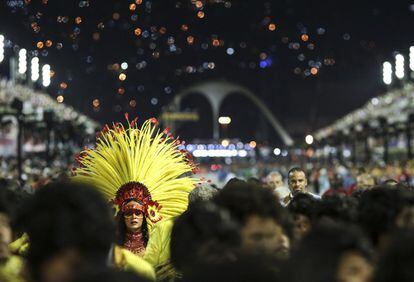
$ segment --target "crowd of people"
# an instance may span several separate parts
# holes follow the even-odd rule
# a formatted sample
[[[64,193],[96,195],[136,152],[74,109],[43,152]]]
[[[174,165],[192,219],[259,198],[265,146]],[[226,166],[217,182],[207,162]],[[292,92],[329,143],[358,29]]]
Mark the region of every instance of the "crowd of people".
[[[187,153],[176,149],[179,140],[173,138],[168,131],[157,131],[157,120],[151,119],[140,128],[127,117],[128,127],[118,124],[105,128],[98,137],[95,148],[82,151],[78,158],[78,167],[73,176],[64,180],[60,177],[39,183],[35,189],[25,191],[15,179],[2,179],[0,187],[0,281],[20,282],[137,281],[255,281],[319,282],[330,281],[346,282],[414,281],[414,272],[411,264],[414,260],[414,191],[410,185],[411,178],[407,172],[404,179],[380,179],[372,174],[372,170],[359,169],[351,182],[337,169],[328,173],[329,187],[323,191],[316,188],[314,175],[299,167],[290,168],[288,172],[272,171],[262,178],[231,179],[222,186],[200,179],[195,172],[196,166]]]

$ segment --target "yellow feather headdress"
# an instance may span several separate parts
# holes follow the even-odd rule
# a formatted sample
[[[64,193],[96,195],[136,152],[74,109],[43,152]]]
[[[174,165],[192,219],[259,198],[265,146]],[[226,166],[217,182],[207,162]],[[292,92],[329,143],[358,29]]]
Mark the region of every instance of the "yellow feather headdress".
[[[145,121],[140,129],[137,125],[137,119],[130,122],[126,113],[126,118],[128,122],[128,129],[120,123],[115,123],[111,129],[107,124],[97,137],[96,148],[83,150],[77,159],[80,166],[74,173],[75,180],[92,184],[100,190],[107,199],[112,201],[120,207],[129,199],[137,198],[143,204],[147,218],[147,224],[150,229],[155,222],[177,216],[187,209],[188,201],[188,194],[194,187],[197,181],[194,177],[187,176],[196,169],[190,155],[185,151],[179,150],[180,141],[176,139],[166,130],[160,131],[157,120],[153,118]]]

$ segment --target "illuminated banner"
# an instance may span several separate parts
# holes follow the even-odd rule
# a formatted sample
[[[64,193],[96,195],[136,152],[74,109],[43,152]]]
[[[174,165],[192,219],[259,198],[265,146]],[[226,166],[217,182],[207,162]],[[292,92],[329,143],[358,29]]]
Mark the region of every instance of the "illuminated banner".
[[[161,119],[164,121],[198,121],[199,119],[199,114],[195,112],[166,112],[162,114]]]

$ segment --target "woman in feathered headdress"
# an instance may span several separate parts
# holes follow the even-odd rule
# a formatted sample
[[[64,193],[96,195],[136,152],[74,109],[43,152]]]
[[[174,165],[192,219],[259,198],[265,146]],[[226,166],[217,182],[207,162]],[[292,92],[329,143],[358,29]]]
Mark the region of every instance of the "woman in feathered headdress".
[[[115,123],[111,129],[106,125],[97,138],[96,147],[92,149],[85,149],[78,158],[80,166],[75,172],[75,179],[92,184],[98,188],[106,198],[114,203],[118,210],[118,215],[120,240],[123,247],[138,255],[143,257],[150,232],[155,223],[177,216],[186,210],[188,202],[188,194],[193,188],[196,182],[195,178],[186,176],[194,171],[195,167],[188,153],[179,149],[180,141],[172,137],[168,130],[160,131],[158,127],[158,123],[155,118],[145,121],[140,129],[137,125],[137,119],[130,122],[126,113],[128,124],[127,129],[120,123]]]

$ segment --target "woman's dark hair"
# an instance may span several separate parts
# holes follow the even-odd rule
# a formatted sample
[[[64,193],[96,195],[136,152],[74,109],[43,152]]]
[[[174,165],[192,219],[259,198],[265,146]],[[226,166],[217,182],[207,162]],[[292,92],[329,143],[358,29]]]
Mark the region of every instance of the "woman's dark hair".
[[[414,242],[413,238],[414,230],[401,230],[394,234],[390,241],[389,245],[379,259],[374,281],[377,282],[395,281],[404,282],[409,282],[414,281],[414,270],[413,266],[414,262]]]
[[[124,213],[120,212],[119,212],[116,217],[117,226],[118,226],[117,234],[118,238],[117,242],[122,245],[125,243],[126,233],[127,233],[127,229],[124,218]],[[141,230],[144,239],[145,245],[147,245],[149,238],[149,236],[147,224],[146,217],[145,213],[143,213],[143,220]],[[139,202],[138,200],[132,199],[127,201],[127,203],[134,201]]]
[[[315,212],[315,208],[318,202],[314,197],[306,193],[300,193],[294,197],[289,204],[287,208],[290,213],[294,216],[299,214],[307,217],[311,220],[313,220]]]
[[[340,221],[346,223],[355,223],[357,219],[357,209],[358,201],[353,198],[342,195],[333,195],[322,198],[322,200],[317,203],[315,211],[315,220],[325,220]]]
[[[292,234],[293,222],[289,212],[280,205],[277,198],[274,195],[272,189],[267,189],[262,186],[242,181],[236,181],[238,182],[229,183],[217,194],[213,200],[217,205],[227,209],[238,223],[243,226],[252,215],[256,215],[263,218],[270,218],[283,228],[285,232],[290,238]]]
[[[177,270],[184,273],[189,270],[198,263],[209,264],[213,262],[224,262],[234,255],[241,242],[239,226],[232,218],[228,211],[210,202],[199,202],[199,204],[190,206],[188,210],[175,219],[171,235],[171,262]]]
[[[353,251],[357,253],[369,261],[372,261],[373,255],[370,243],[359,230],[354,227],[343,224],[328,223],[330,224],[320,224],[313,228],[311,232],[303,239],[296,251],[294,251],[287,265],[284,270],[283,281],[296,282],[308,281],[309,282],[332,281],[336,281],[337,268],[342,256],[348,252]]]
[[[358,206],[358,219],[359,223],[371,239],[374,245],[376,245],[381,235],[389,234],[395,227],[395,220],[397,216],[406,206],[413,205],[414,201],[414,192],[404,189],[390,189],[389,187],[381,185],[374,188],[363,193]]]

